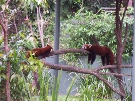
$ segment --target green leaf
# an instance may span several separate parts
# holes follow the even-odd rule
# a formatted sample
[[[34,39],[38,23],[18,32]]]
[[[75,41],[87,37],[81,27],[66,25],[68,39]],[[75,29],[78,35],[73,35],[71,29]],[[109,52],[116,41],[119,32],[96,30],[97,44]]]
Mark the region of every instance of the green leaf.
[[[16,78],[20,79],[20,75],[18,74],[13,74],[12,76],[11,74],[10,82],[12,82],[12,80]]]

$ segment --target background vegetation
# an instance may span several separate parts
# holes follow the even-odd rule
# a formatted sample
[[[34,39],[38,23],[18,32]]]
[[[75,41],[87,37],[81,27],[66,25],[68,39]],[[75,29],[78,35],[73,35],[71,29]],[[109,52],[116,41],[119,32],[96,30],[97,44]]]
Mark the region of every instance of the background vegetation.
[[[1,34],[0,37],[0,96],[0,100],[6,100],[5,92],[6,72],[6,62],[8,59],[11,63],[11,76],[10,80],[11,90],[11,99],[14,101],[33,101],[31,100],[40,101],[46,101],[47,99],[50,101],[55,101],[58,95],[59,81],[61,77],[61,74],[59,75],[57,85],[57,91],[54,90],[54,85],[51,74],[47,66],[45,70],[41,61],[32,57],[28,59],[25,58],[25,52],[30,49],[37,47],[42,47],[41,41],[40,30],[39,24],[43,24],[43,35],[44,43],[49,43],[53,48],[54,44],[54,16],[55,0],[46,0],[42,1],[36,0],[11,0],[7,6],[5,0],[0,0],[0,19],[4,21],[6,14],[6,18],[8,21],[8,46],[10,47],[10,51],[6,54],[4,52],[4,37],[2,31],[2,27],[0,27]],[[100,45],[104,45],[110,47],[116,54],[116,38],[114,32],[115,24],[115,17],[113,12],[102,11],[100,7],[113,7],[115,3],[114,0],[80,0],[62,0],[61,5],[61,30],[60,45],[60,49],[73,48],[80,48],[85,43],[89,43],[96,44],[97,41]],[[80,79],[76,81],[73,80],[69,88],[68,92],[69,94],[71,89],[74,84],[81,85],[77,97],[73,97],[73,99],[82,101],[82,100],[86,101],[88,100],[99,101],[99,99],[112,99],[112,91],[105,85],[96,78],[92,76],[84,76],[78,74],[76,78]],[[131,16],[130,20],[128,15],[127,15],[124,21],[124,26],[128,23],[129,25],[127,42],[123,57],[128,59],[132,55],[133,37],[133,20]],[[63,59],[67,59],[67,62],[71,63],[73,60],[77,60],[76,56],[80,56],[78,54],[72,55],[74,54],[70,54],[60,57]],[[34,86],[33,78],[33,72],[37,72],[39,76],[38,83],[39,81],[39,88]],[[63,101],[70,101],[68,93]],[[133,13],[133,9],[129,8],[128,14],[131,14]],[[51,97],[49,96],[50,92],[52,95]],[[75,61],[74,64],[78,64]],[[39,13],[37,12],[39,9]]]

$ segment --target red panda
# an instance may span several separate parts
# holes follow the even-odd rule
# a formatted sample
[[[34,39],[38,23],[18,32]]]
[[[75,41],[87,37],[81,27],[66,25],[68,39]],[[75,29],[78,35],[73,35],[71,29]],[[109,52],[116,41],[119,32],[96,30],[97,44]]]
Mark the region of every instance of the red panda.
[[[47,44],[44,48],[36,48],[32,50],[27,51],[26,53],[26,57],[29,58],[31,53],[33,55],[36,57],[37,57],[41,56],[42,58],[47,57],[48,57],[49,53],[51,52],[52,48],[51,46]]]
[[[90,52],[88,55],[88,62],[89,64],[90,60],[92,65],[95,60],[96,56],[97,55],[101,56],[102,63],[103,67],[105,64],[108,65],[113,65],[114,63],[114,55],[111,49],[105,46],[93,45],[89,44],[85,44],[81,47],[84,49]]]

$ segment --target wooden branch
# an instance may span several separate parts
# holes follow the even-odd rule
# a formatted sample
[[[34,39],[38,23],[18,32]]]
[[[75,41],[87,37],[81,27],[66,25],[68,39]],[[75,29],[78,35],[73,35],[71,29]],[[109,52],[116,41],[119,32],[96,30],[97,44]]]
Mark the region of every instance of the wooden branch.
[[[43,48],[45,45],[44,45],[43,32],[43,24],[44,24],[42,20],[43,20],[42,15],[41,17],[40,7],[37,7],[37,19],[38,27],[40,35],[40,40]]]
[[[123,14],[122,20],[120,20],[120,18],[119,14],[122,2],[122,0],[116,0],[116,18],[115,22],[116,20],[116,25],[115,32],[117,40],[117,58],[116,56],[117,62],[117,71],[120,75],[121,74],[121,70],[122,58],[122,54],[124,49],[122,41],[122,31],[123,21],[126,11],[127,7],[125,7],[125,10]],[[124,95],[126,94],[124,89],[122,80],[122,76],[114,76],[117,78],[120,90]],[[121,100],[125,99],[123,98],[125,97],[121,96]]]
[[[49,56],[62,54],[71,53],[71,52],[74,53],[79,53],[77,52],[82,53],[89,53],[89,51],[82,49],[61,49],[63,50],[59,50],[50,52]]]
[[[103,81],[107,86],[108,84],[108,88],[109,86],[113,91],[122,96],[125,97],[125,94],[124,94],[115,88],[113,87],[112,83],[107,80],[97,73],[97,71],[92,70],[84,68],[80,68],[73,66],[69,66],[56,64],[52,64],[50,63],[44,62],[44,65],[51,69],[61,70],[66,71],[80,73],[86,74],[90,74],[95,76],[99,79]]]
[[[10,75],[11,67],[9,59],[7,62],[6,71],[6,87],[5,85],[6,90],[6,94],[7,100],[5,101],[10,101],[11,99],[10,86],[10,77],[11,73]]]
[[[124,11],[121,22],[122,24],[127,10],[129,0],[127,0],[126,5]]]
[[[6,82],[5,87],[6,97],[6,101],[10,101],[11,99],[10,86],[10,75],[11,67],[10,62],[11,61],[7,60],[7,62],[6,66],[7,64],[6,69]],[[6,20],[4,24],[0,18],[0,24],[2,28],[2,29],[4,32],[4,43],[5,53],[7,54],[9,51],[10,50],[8,44],[7,31],[7,23],[8,23],[6,19],[4,20]]]
[[[10,1],[11,0],[7,0],[6,5],[8,5]]]
[[[110,84],[112,83],[108,81],[99,74],[101,74],[114,75],[119,77],[121,76],[125,76],[125,75],[125,74],[112,73],[108,73],[100,72],[99,71],[103,69],[114,69],[118,66],[116,65],[111,65],[103,66],[95,68],[90,69],[84,68],[80,68],[73,66],[69,66],[56,64],[46,63],[48,62],[43,62],[45,66],[46,66],[51,69],[60,70],[72,72],[87,74],[90,74],[95,76],[101,80],[110,87],[113,91],[122,96],[125,97],[125,94],[122,92],[121,92],[112,86],[114,85]],[[83,53],[89,53],[89,52],[83,49],[64,49],[62,50],[52,51],[49,55],[49,56],[62,54],[71,53],[71,52],[76,53],[80,52]],[[131,65],[123,65],[121,66],[122,68],[125,67],[131,68],[133,66]],[[126,75],[127,76],[128,76],[130,75]]]
[[[1,18],[0,20],[0,24],[2,28],[2,30],[5,32],[3,33],[7,33],[7,32],[3,23],[2,22]]]
[[[105,65],[107,66],[96,67],[98,68],[93,68],[93,71],[97,71],[98,72],[103,69],[114,69],[118,66],[116,65]],[[130,65],[122,65],[119,67],[124,68],[132,68],[134,66]]]
[[[116,27],[114,31],[116,36],[117,42],[118,45],[119,43],[120,45],[121,41],[119,33],[119,27],[118,28]],[[118,26],[120,25],[116,25]],[[116,20],[116,22],[117,22],[117,21]]]
[[[120,74],[116,73],[104,72],[99,72],[100,75],[108,75],[121,76],[132,76],[129,74]]]
[[[120,20],[119,13],[121,6],[122,0],[121,1],[117,0],[116,1],[116,28],[120,29],[119,28],[119,26]]]

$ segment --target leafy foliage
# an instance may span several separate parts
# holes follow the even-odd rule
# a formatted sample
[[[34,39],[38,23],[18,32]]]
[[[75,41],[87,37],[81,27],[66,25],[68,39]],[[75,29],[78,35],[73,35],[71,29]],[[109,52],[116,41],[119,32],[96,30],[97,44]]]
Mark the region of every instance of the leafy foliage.
[[[85,101],[87,100],[94,101],[92,100],[97,101],[100,99],[111,99],[112,97],[112,92],[113,92],[112,90],[107,87],[109,86],[104,85],[104,83],[100,81],[100,80],[95,77],[91,75],[86,75],[88,76],[81,76],[80,79],[79,83],[80,87],[79,94],[81,94],[80,97],[80,101],[82,101],[82,99],[86,99]],[[111,79],[110,80],[112,79],[108,76],[109,77],[105,76],[103,76],[107,79]]]
[[[107,46],[111,48],[115,54],[116,52],[116,38],[114,33],[115,23],[115,17],[113,13],[106,12],[104,11],[100,11],[100,14],[94,14],[93,12],[85,10],[85,8],[83,8],[76,13],[74,17],[70,17],[70,19],[65,21],[61,23],[61,34],[62,38],[61,39],[61,43],[64,43],[64,48],[81,48],[83,44],[89,43],[94,44],[96,44],[95,39],[96,37],[96,39],[99,43],[101,45]],[[133,21],[132,17],[130,20],[128,16],[127,15],[124,21],[124,26],[123,26],[124,28],[127,22],[129,24],[129,28],[128,33],[127,42],[124,55],[123,55],[124,57],[128,56],[128,57],[132,56],[132,42],[133,40],[131,39],[133,35]],[[124,38],[124,32],[123,34],[123,40]]]
[[[0,41],[0,92],[2,96],[0,96],[0,100],[5,100],[5,84],[6,78],[5,73],[6,65],[5,61],[10,60],[11,64],[11,78],[10,80],[12,100],[31,100],[35,99],[42,100],[47,100],[47,96],[51,88],[52,92],[53,87],[53,83],[51,80],[52,78],[47,68],[44,71],[42,62],[38,60],[31,57],[27,60],[25,57],[25,51],[34,47],[41,47],[39,33],[37,25],[36,10],[37,6],[41,8],[41,15],[43,16],[43,20],[45,24],[44,27],[44,41],[45,43],[49,42],[49,44],[53,45],[54,21],[54,1],[48,0],[14,0],[10,2],[8,6],[5,5],[6,1],[2,0],[0,2],[0,9],[1,11],[6,9],[7,16],[10,23],[9,23],[8,27],[10,28],[8,31],[8,43],[10,47],[10,52],[6,55],[4,54],[3,49],[4,44],[2,35],[1,34]],[[69,19],[61,22],[61,41],[60,48],[81,48],[82,44],[87,43],[95,43],[92,37],[96,37],[100,44],[101,45],[106,45],[110,47],[115,53],[116,47],[116,42],[114,34],[114,17],[113,13],[109,13],[100,11],[98,15],[85,9],[92,9],[94,6],[94,10],[101,7],[99,0],[93,1],[91,8],[83,8],[77,12],[77,10],[83,6],[83,2],[86,5],[89,0],[84,1],[78,0],[62,0],[62,19]],[[93,86],[98,86],[99,81],[95,77],[95,85],[89,83],[89,78],[90,80],[94,77],[88,77],[83,80],[83,84],[82,88],[84,88],[84,92],[82,92],[82,96],[84,99],[84,95],[90,93],[88,88],[91,84],[92,89],[96,88]],[[133,26],[129,26],[129,35],[124,55],[129,56],[131,52],[132,48],[132,37],[133,29],[132,31]],[[32,85],[33,81],[33,77],[32,72],[36,71],[39,76],[38,82],[39,80],[40,90],[36,88],[36,87]],[[59,82],[60,78],[58,78],[57,87],[57,91],[53,90],[53,94],[52,99],[56,100],[58,94]],[[30,23],[32,27],[33,35],[30,28],[29,23],[24,21],[26,15],[28,15]],[[132,25],[133,20],[128,17],[123,21],[128,23]],[[77,54],[71,54],[72,63]],[[101,93],[104,89],[100,88],[96,90],[96,95],[99,91]],[[17,25],[17,30],[15,33],[15,28],[11,28]],[[70,86],[68,94],[69,94],[72,86],[74,82]],[[110,1],[104,0],[100,1],[107,1],[110,5]],[[104,96],[106,92],[102,94]],[[70,95],[67,95],[66,99],[67,101],[67,97]],[[0,31],[2,31],[1,26]],[[3,18],[5,17],[0,17]],[[9,30],[14,30],[12,31]],[[64,55],[67,56],[69,55]],[[73,63],[76,64],[78,63]]]
[[[48,95],[50,89],[52,89],[51,82],[52,82],[50,74],[47,68],[46,69],[42,68],[44,67],[43,63],[39,60],[32,57],[28,58],[28,60],[26,60],[24,55],[20,51],[19,55],[17,51],[10,55],[14,57],[12,58],[11,56],[11,61],[10,59],[12,66],[11,78],[10,81],[12,86],[11,89],[12,99],[16,100],[19,99],[19,100],[22,99],[22,100],[27,99],[31,100],[33,97],[31,96],[35,95],[38,96],[40,100],[47,99],[47,95]],[[37,72],[39,76],[38,80],[39,84],[39,89],[38,89],[35,87],[33,82],[34,78],[33,76],[33,72]],[[39,90],[40,88],[40,94],[39,92],[38,94]]]

